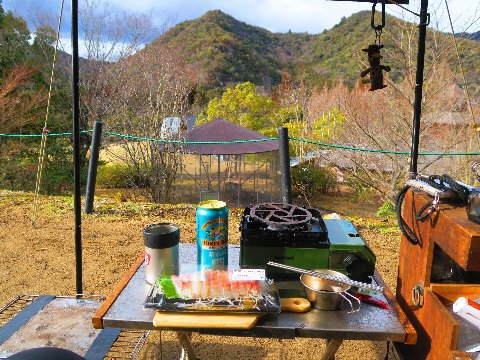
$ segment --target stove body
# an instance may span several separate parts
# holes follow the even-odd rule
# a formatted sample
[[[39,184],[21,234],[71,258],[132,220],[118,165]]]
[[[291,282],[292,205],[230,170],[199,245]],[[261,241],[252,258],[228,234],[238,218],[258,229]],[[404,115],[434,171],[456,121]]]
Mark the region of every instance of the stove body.
[[[285,280],[298,279],[299,274],[270,266],[266,266],[267,261],[271,261],[309,270],[314,269],[329,269],[342,272],[352,279],[365,282],[370,282],[375,268],[375,256],[360,235],[357,229],[350,221],[342,219],[322,219],[320,212],[316,209],[306,209],[287,204],[262,204],[249,208],[245,208],[240,225],[241,238],[240,243],[240,265],[244,267],[266,267],[267,276],[276,280]]]

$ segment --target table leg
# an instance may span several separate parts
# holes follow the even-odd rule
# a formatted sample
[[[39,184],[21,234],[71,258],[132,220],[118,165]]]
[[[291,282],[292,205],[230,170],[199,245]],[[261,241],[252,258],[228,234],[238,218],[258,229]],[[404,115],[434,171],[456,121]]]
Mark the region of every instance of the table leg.
[[[187,359],[190,360],[197,360],[196,354],[192,344],[191,343],[189,335],[190,333],[187,332],[177,331],[176,334],[181,345],[182,349],[182,355],[181,360],[185,360],[185,354],[187,355]]]
[[[335,354],[341,345],[343,341],[343,339],[328,339],[327,341],[327,345],[324,353],[322,357],[321,356],[321,360],[334,360],[335,356]]]

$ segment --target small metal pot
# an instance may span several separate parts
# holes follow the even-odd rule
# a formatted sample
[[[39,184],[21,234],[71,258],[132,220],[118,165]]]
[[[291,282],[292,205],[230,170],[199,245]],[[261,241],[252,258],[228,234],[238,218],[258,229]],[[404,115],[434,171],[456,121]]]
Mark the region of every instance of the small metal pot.
[[[323,310],[338,310],[345,299],[350,305],[352,311],[357,311],[359,307],[355,310],[349,298],[354,299],[359,303],[358,299],[347,292],[351,286],[349,285],[340,283],[306,274],[301,274],[300,279],[305,288],[307,298],[315,308]],[[336,271],[330,270],[315,269],[314,271],[337,277],[349,279],[348,277],[341,273]]]

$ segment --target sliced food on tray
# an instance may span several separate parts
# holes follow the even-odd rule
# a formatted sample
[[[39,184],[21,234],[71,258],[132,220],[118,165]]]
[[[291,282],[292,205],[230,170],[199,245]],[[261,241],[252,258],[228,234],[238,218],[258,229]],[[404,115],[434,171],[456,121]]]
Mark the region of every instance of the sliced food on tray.
[[[172,275],[169,277],[163,277],[159,279],[158,284],[167,298],[178,298],[187,299],[191,298],[198,299],[221,298],[236,299],[248,296],[258,296],[262,289],[262,281],[258,280],[232,280],[229,272],[225,270],[206,270],[178,275]]]
[[[274,286],[273,281],[265,279],[261,280],[251,276],[251,271],[247,276],[240,270],[235,271],[206,269],[199,271],[187,272],[176,275],[163,276],[158,279],[146,301],[145,306],[171,311],[206,310],[241,310],[257,312],[261,311],[270,312],[278,312],[280,308],[278,292]]]

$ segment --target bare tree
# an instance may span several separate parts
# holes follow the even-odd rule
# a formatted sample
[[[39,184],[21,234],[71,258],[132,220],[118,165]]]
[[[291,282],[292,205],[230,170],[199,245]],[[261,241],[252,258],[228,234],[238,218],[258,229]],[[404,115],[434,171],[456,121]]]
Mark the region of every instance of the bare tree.
[[[108,126],[109,115],[115,112],[116,102],[115,98],[116,94],[113,90],[119,81],[117,70],[118,64],[137,52],[154,37],[158,35],[158,29],[153,25],[149,16],[144,14],[134,14],[124,12],[113,6],[103,3],[99,0],[84,0],[79,11],[79,24],[81,29],[82,41],[86,53],[80,63],[81,67],[80,85],[81,93],[81,111],[80,126],[83,131],[92,127],[94,120],[104,120]],[[86,154],[90,141],[89,137],[84,134],[82,144],[83,153]]]
[[[395,195],[399,185],[408,177],[409,157],[389,152],[393,151],[402,152],[410,149],[411,143],[415,78],[417,30],[414,24],[399,21],[396,33],[385,36],[385,42],[394,46],[384,53],[384,62],[388,64],[390,58],[403,59],[401,69],[396,69],[404,79],[399,83],[388,81],[388,87],[382,90],[370,92],[361,84],[351,90],[340,84],[331,89],[318,91],[313,97],[317,109],[337,107],[346,115],[343,125],[343,139],[337,139],[341,143],[361,148],[379,150],[385,153],[354,151],[331,151],[328,159],[339,166],[346,168],[352,183],[363,189],[370,189],[385,199],[391,198]],[[455,75],[448,64],[453,61],[452,39],[431,31],[426,59],[422,104],[422,119],[420,135],[420,151],[425,152],[433,152],[444,153],[465,148],[465,140],[468,136],[468,125],[464,122],[457,122],[446,119],[447,114],[458,114],[460,120],[463,116],[449,93],[456,80]],[[458,174],[460,164],[454,164],[449,157],[440,156],[420,156],[419,161],[419,172]]]
[[[148,16],[141,14],[128,14],[110,5],[105,4],[98,0],[84,0],[79,12],[80,16],[79,20],[86,54],[82,66],[81,87],[85,121],[91,123],[92,120],[103,119],[105,113],[107,113],[113,104],[110,83],[116,75],[115,62],[120,62],[140,50],[157,31]]]
[[[167,202],[172,199],[176,175],[180,168],[180,161],[182,154],[185,129],[185,117],[188,113],[189,107],[189,96],[193,88],[194,74],[190,73],[180,59],[174,55],[166,48],[158,48],[144,49],[134,56],[119,63],[117,69],[118,82],[115,89],[115,111],[111,113],[109,121],[118,131],[143,138],[156,139],[149,141],[126,141],[122,143],[125,153],[124,159],[134,170],[137,186],[147,188],[153,201],[158,202]],[[169,127],[162,126],[166,120],[177,121]]]
[[[306,75],[304,70],[296,80],[292,80],[288,73],[283,73],[281,83],[278,87],[273,95],[279,109],[276,114],[279,119],[279,125],[290,124],[293,128],[289,130],[289,135],[305,138],[311,136],[311,129],[308,125],[307,119],[309,118],[309,105],[311,91],[306,84],[305,79]],[[303,157],[308,150],[309,146],[301,142],[294,142],[294,154],[298,156]]]

